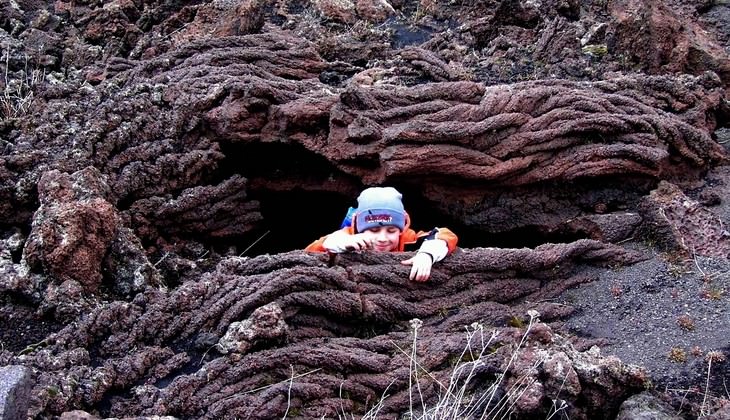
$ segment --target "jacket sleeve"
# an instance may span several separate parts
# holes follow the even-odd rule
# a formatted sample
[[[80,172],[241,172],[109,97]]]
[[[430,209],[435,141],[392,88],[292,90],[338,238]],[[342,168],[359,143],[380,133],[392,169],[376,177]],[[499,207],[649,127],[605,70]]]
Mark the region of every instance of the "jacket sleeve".
[[[328,251],[324,248],[323,243],[326,238],[326,236],[324,236],[314,241],[305,248],[304,250],[310,252],[325,252]]]
[[[405,233],[405,244],[412,244],[421,242],[418,252],[424,252],[429,254],[434,262],[440,261],[455,250],[458,240],[457,236],[450,230],[446,228],[435,228],[430,231],[421,231],[417,233],[409,229]]]
[[[458,237],[450,229],[446,228],[437,228],[436,227],[437,231],[435,235],[435,239],[439,239],[444,240],[447,244],[448,250],[448,254],[452,254],[456,247],[458,242]]]
[[[424,242],[429,240],[436,239],[440,239],[447,243],[446,244],[448,249],[448,254],[452,254],[456,247],[458,242],[458,238],[450,229],[446,228],[435,228],[430,231],[426,232],[419,232],[418,237],[424,239]]]

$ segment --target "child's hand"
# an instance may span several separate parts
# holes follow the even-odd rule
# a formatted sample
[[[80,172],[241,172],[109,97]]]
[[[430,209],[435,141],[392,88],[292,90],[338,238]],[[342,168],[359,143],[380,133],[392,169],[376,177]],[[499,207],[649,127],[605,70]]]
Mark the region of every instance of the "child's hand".
[[[370,240],[365,237],[365,235],[360,234],[352,235],[340,232],[335,232],[326,238],[322,245],[330,252],[335,253],[341,253],[349,251],[358,251],[367,249],[371,247]]]
[[[402,261],[401,264],[412,266],[409,279],[414,281],[423,282],[429,279],[433,262],[433,257],[429,254],[425,252],[419,252],[412,258]]]
[[[349,251],[360,251],[372,248],[372,241],[366,235],[362,234],[349,235],[350,240],[351,238],[350,244],[345,248]]]

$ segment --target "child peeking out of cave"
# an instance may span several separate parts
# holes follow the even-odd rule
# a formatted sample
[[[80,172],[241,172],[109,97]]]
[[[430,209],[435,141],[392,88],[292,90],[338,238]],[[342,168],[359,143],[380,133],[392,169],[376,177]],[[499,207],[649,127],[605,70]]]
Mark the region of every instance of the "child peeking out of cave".
[[[456,235],[447,228],[435,228],[427,232],[410,230],[410,219],[402,203],[402,194],[392,187],[370,187],[361,192],[357,199],[358,205],[357,209],[350,209],[341,229],[319,239],[305,248],[306,251],[340,253],[349,251],[372,250],[379,252],[403,252],[408,247],[415,247],[420,243],[417,253],[412,258],[402,261],[402,264],[412,266],[409,277],[413,281],[426,281],[430,277],[432,264],[441,260],[454,251],[458,239]]]

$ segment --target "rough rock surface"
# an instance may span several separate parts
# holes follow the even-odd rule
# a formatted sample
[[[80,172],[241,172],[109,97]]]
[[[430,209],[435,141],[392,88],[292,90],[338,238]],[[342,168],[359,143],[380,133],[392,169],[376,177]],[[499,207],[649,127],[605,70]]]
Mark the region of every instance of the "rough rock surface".
[[[730,10],[725,2],[663,0],[557,1],[320,0],[308,2],[247,0],[94,2],[18,0],[0,4],[0,312],[0,365],[16,363],[34,368],[38,378],[31,403],[34,416],[70,416],[297,417],[364,413],[387,393],[380,411],[395,418],[411,410],[412,383],[416,378],[430,407],[452,380],[470,395],[485,396],[474,409],[499,411],[503,401],[520,417],[612,418],[623,401],[650,380],[674,409],[721,418],[726,407],[728,291],[730,287],[728,132],[730,117]],[[408,284],[398,256],[358,254],[333,259],[291,251],[334,229],[361,187],[386,184],[398,187],[417,226],[449,225],[459,234],[463,250],[436,267],[430,284]],[[467,343],[482,336],[489,345],[474,347],[484,354],[461,353]]]
[[[622,405],[616,420],[679,420],[683,418],[675,414],[675,410],[665,402],[653,395],[647,392],[643,392],[628,398]]]
[[[643,386],[647,378],[640,368],[625,365],[616,358],[601,356],[597,348],[582,353],[543,322],[556,322],[568,315],[571,308],[548,301],[575,284],[591,280],[583,272],[588,266],[632,263],[642,258],[642,254],[588,240],[562,245],[545,245],[534,250],[468,249],[444,263],[431,284],[408,283],[395,255],[342,255],[334,267],[328,267],[326,257],[298,252],[250,259],[235,257],[222,260],[216,270],[169,293],[149,290],[129,302],[115,302],[93,311],[73,325],[53,334],[33,352],[16,357],[4,352],[2,363],[25,363],[41,372],[33,392],[32,414],[59,413],[81,405],[94,406],[111,397],[111,416],[169,414],[184,417],[230,417],[269,418],[283,415],[287,405],[270,403],[287,397],[289,388],[303,416],[335,416],[341,403],[354,411],[362,401],[376,401],[387,387],[391,396],[383,402],[383,412],[395,414],[408,409],[408,354],[401,353],[415,339],[424,396],[431,402],[451,374],[450,365],[461,360],[466,345],[463,327],[471,328],[470,345],[484,357],[474,386],[488,387],[502,371],[505,390],[518,382],[540,385],[540,393],[517,399],[515,412],[524,416],[545,412],[544,401],[560,394],[576,418],[590,418],[601,410],[615,410],[623,396]],[[566,369],[570,370],[568,393],[562,392]],[[342,403],[336,398],[344,391],[352,396]],[[486,340],[493,329],[495,335],[489,344]],[[488,403],[479,409],[498,409]],[[534,373],[523,364],[533,364]]]
[[[9,420],[13,420],[26,418],[29,405],[29,400],[33,383],[32,372],[29,368],[22,366],[12,365],[0,367],[0,418]]]

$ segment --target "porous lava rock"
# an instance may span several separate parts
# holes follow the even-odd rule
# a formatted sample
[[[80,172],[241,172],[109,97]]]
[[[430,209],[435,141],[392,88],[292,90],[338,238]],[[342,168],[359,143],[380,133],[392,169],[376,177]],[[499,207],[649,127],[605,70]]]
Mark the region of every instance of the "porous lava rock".
[[[105,276],[110,289],[121,295],[126,295],[143,290],[147,286],[160,284],[159,274],[149,262],[139,240],[130,229],[126,227],[111,198],[111,191],[104,178],[96,168],[88,167],[72,174],[66,174],[54,169],[44,173],[39,182],[39,194],[41,205],[34,216],[32,227],[24,246],[20,264],[13,264],[10,278],[17,282],[9,289],[44,295],[44,305],[46,309],[55,309],[59,318],[64,319],[76,316],[84,309],[86,298],[99,293]],[[32,281],[40,277],[38,273],[48,274],[49,283]]]
[[[647,221],[645,226],[647,230],[646,235],[660,241],[662,246],[668,249],[677,250],[688,256],[696,255],[730,257],[730,233],[720,216],[686,195],[676,185],[666,182],[661,182],[656,190],[652,191],[642,202],[643,212]]]
[[[636,252],[587,240],[528,249],[468,249],[443,262],[430,284],[408,283],[407,268],[398,264],[399,255],[342,255],[331,268],[325,255],[298,252],[252,258],[224,258],[215,270],[170,292],[149,289],[130,302],[114,302],[96,309],[23,355],[2,352],[1,363],[20,363],[37,369],[39,377],[33,392],[31,415],[56,413],[112,402],[108,415],[167,415],[209,418],[232,417],[267,418],[284,415],[288,397],[303,416],[331,416],[343,409],[355,412],[363,401],[376,401],[388,389],[381,412],[395,414],[409,408],[408,352],[414,351],[418,362],[425,399],[432,402],[451,374],[449,360],[459,360],[468,345],[482,354],[472,391],[511,386],[516,381],[541,384],[539,394],[512,394],[504,398],[516,398],[516,412],[526,416],[543,412],[546,399],[561,397],[571,405],[571,413],[581,419],[619,404],[622,396],[644,385],[644,371],[601,356],[596,349],[586,352],[577,351],[568,340],[553,332],[548,322],[557,322],[571,311],[548,300],[570,286],[591,280],[588,267],[610,264],[630,264],[646,257]],[[220,344],[204,349],[196,347],[206,333],[222,337]],[[523,364],[538,357],[534,372]],[[565,380],[571,392],[561,391]],[[496,407],[487,403],[481,409]]]
[[[410,410],[414,378],[431,405],[453,378],[460,384],[470,376],[469,395],[486,395],[478,410],[508,401],[518,417],[547,417],[565,409],[572,419],[615,416],[622,401],[645,386],[646,374],[590,347],[603,337],[571,338],[560,328],[575,308],[559,298],[565,291],[601,281],[599,272],[653,257],[651,246],[721,259],[727,258],[725,185],[706,176],[728,162],[722,134],[730,120],[727,7],[716,2],[664,0],[454,2],[425,0],[283,1],[235,0],[152,2],[121,0],[94,2],[19,0],[0,4],[0,70],[0,297],[3,328],[31,327],[18,334],[0,330],[0,363],[31,366],[37,375],[30,416],[85,415],[77,409],[108,416],[255,417],[317,417],[366,412],[388,391],[380,411],[393,418]],[[429,284],[409,283],[398,255],[351,254],[333,258],[299,252],[243,257],[297,247],[332,230],[359,189],[387,183],[402,190],[414,220],[455,226],[463,248],[438,265]],[[484,357],[461,353],[476,338]]]
[[[79,283],[84,290],[90,293],[97,292],[102,279],[101,262],[118,230],[119,221],[114,205],[108,201],[109,189],[94,167],[76,173],[72,176],[55,171],[49,171],[41,177],[38,186],[41,205],[34,217],[32,229],[24,248],[24,258],[31,269],[46,271],[61,282],[69,280]]]

